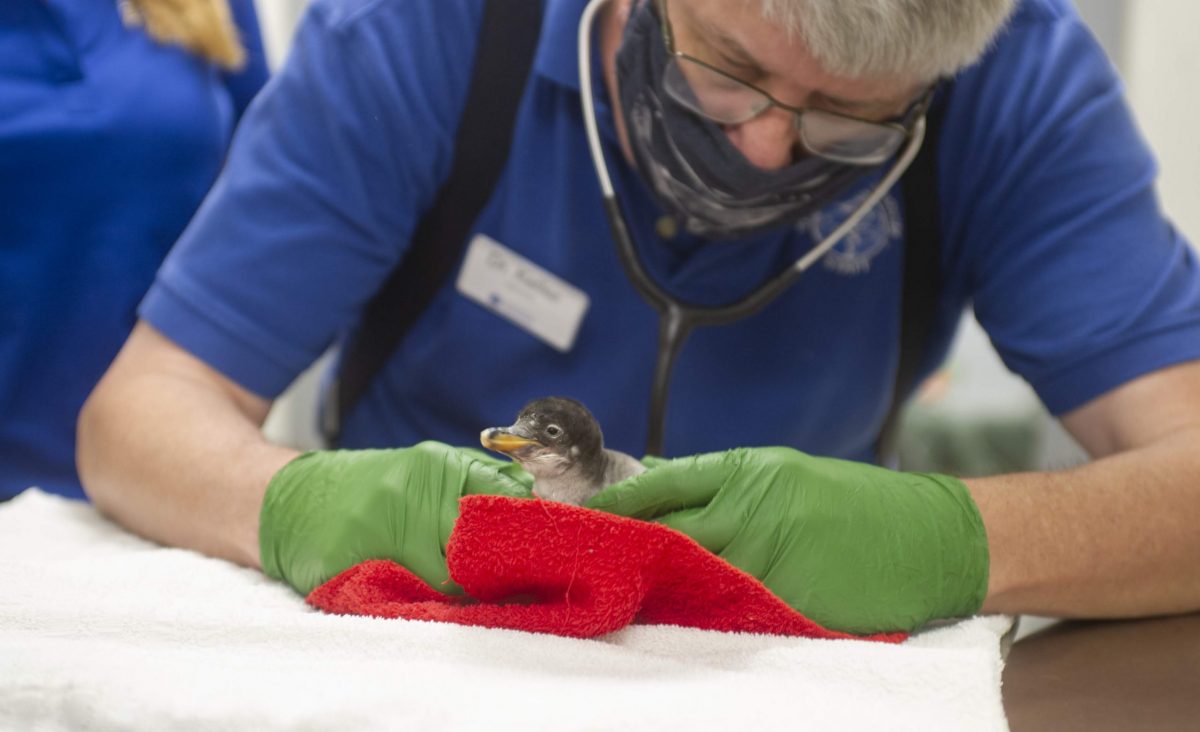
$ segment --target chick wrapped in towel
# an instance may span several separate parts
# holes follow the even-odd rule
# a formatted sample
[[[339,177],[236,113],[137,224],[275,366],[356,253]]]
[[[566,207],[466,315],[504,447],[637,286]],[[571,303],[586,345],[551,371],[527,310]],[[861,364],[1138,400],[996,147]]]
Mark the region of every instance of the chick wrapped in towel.
[[[512,426],[487,428],[480,433],[483,447],[508,455],[534,477],[533,494],[541,498],[580,506],[606,486],[644,472],[645,467],[630,455],[604,447],[601,428],[592,413],[579,401],[563,397],[543,397],[530,402],[519,413]]]

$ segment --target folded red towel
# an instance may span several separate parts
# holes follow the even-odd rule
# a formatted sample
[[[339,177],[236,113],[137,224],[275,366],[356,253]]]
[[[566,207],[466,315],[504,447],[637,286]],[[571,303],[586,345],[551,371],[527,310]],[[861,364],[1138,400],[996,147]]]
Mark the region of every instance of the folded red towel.
[[[553,502],[490,496],[471,496],[461,499],[461,513],[447,547],[448,572],[470,597],[453,597],[438,592],[398,564],[385,560],[368,560],[347,570],[310,592],[308,603],[327,612],[427,620],[592,638],[635,623],[677,625],[704,629],[825,638],[860,638],[820,626],[787,605],[754,578],[717,557],[685,535],[660,525]],[[887,633],[864,637],[873,641],[900,642],[907,634]]]

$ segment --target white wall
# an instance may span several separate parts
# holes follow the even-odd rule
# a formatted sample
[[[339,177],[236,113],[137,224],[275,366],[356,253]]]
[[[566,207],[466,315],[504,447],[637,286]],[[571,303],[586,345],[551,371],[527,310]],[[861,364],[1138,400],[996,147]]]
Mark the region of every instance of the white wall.
[[[307,4],[307,0],[256,0],[256,4],[269,62],[272,68],[278,68],[286,54],[294,28],[304,8]]]
[[[1159,159],[1161,167],[1160,192],[1165,212],[1195,245],[1200,245],[1200,93],[1200,43],[1196,34],[1200,28],[1200,4],[1190,0],[1143,0],[1128,4],[1123,32],[1123,73],[1137,119]]]

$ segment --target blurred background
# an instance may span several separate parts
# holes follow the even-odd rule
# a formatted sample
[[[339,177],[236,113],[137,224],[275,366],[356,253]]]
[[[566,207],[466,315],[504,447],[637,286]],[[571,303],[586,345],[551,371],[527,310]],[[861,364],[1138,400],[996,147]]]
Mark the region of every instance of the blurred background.
[[[965,318],[953,351],[942,372],[931,381],[905,415],[899,451],[903,468],[942,471],[971,476],[1028,469],[1068,467],[1083,460],[1083,453],[1041,406],[1029,386],[1008,372],[971,316]],[[1198,82],[1200,78],[1200,46],[1195,39],[1195,29],[1200,28],[1200,4],[1187,0],[1076,0],[1076,5],[1122,76],[1139,123],[1162,166],[1159,191],[1166,214],[1194,244],[1200,241],[1200,145],[1197,141]],[[316,375],[324,360],[299,379],[274,409],[265,429],[274,439],[307,449],[320,445],[312,424],[316,406]],[[289,40],[308,0],[257,0],[271,67],[277,69],[286,56]]]
[[[1028,469],[1061,468],[1080,463],[1086,456],[1041,406],[1030,388],[1006,370],[973,318],[966,317],[947,365],[905,415],[900,447],[903,467],[918,470],[938,470],[969,476]],[[1200,51],[1193,33],[1200,19],[1200,5],[1188,0],[1076,0],[1076,6],[1122,76],[1137,120],[1160,162],[1159,192],[1165,212],[1195,246],[1200,240],[1200,145],[1196,141],[1197,81],[1200,77]]]

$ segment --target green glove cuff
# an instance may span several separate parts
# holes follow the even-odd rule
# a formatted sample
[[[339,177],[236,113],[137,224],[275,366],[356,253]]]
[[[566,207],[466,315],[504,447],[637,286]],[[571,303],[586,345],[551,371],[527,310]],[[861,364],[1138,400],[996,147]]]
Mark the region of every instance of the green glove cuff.
[[[938,594],[944,602],[930,609],[929,619],[968,616],[978,612],[986,599],[990,570],[990,557],[986,529],[978,507],[966,485],[959,479],[944,474],[910,473],[924,478],[944,492],[945,499],[936,502],[939,509],[929,516],[930,533],[936,537],[937,545],[932,551],[931,560],[941,559],[942,565],[937,573],[943,583],[943,591]]]
[[[979,611],[986,595],[989,569],[987,538],[980,512],[965,485],[953,477],[935,474],[903,473],[858,463],[807,457],[793,490],[811,490],[817,497],[808,501],[806,519],[813,529],[796,531],[790,543],[769,556],[763,543],[732,542],[722,556],[759,577],[788,603],[823,625],[857,633],[916,629],[931,620],[967,616]]]
[[[296,529],[293,525],[297,517],[293,514],[276,510],[277,506],[287,501],[308,472],[306,463],[318,459],[319,452],[311,451],[302,454],[290,461],[274,475],[268,485],[260,511],[259,522],[259,546],[262,571],[269,577],[287,581],[281,561],[280,549],[284,544],[283,537],[293,534]],[[313,588],[301,589],[305,594]]]

